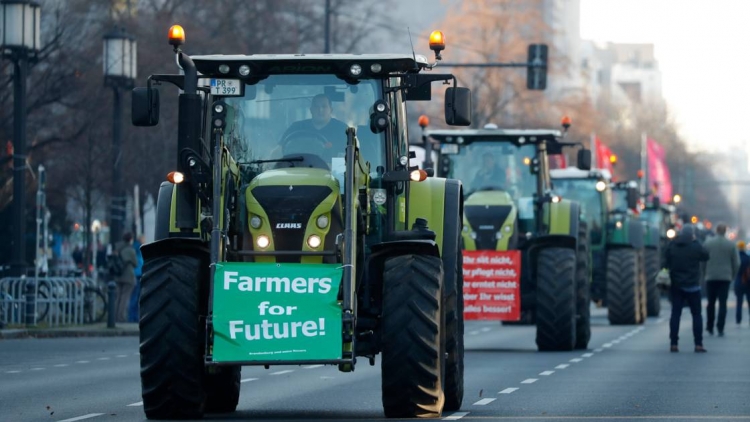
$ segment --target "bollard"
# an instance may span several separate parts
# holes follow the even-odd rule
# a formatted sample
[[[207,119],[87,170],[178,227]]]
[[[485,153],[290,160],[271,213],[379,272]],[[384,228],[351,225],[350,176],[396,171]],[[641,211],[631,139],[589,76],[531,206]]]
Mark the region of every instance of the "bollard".
[[[108,303],[107,328],[115,328],[116,312],[116,304],[117,286],[114,281],[109,281],[107,285],[108,299]]]
[[[28,281],[25,285],[25,324],[28,328],[36,325],[36,300],[35,281]]]

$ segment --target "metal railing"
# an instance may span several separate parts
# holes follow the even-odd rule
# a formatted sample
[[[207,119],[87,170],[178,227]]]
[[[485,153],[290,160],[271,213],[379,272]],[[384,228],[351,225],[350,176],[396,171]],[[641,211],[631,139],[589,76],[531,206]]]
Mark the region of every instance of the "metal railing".
[[[106,312],[106,303],[93,303],[92,292],[98,289],[94,280],[84,277],[10,277],[0,279],[0,325],[23,325],[27,326],[42,325],[50,326],[71,325],[78,325],[88,322],[96,322],[91,319],[92,306],[103,307],[103,312]]]

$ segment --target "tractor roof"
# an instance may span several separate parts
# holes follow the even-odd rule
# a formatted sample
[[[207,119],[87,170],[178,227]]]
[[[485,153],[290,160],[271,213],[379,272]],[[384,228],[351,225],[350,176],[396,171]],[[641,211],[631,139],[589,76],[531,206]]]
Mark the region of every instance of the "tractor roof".
[[[442,143],[454,143],[462,145],[466,145],[476,142],[504,142],[511,143],[517,146],[529,144],[538,144],[546,141],[548,153],[554,155],[562,153],[562,147],[575,145],[575,144],[562,141],[563,135],[559,130],[539,129],[486,129],[440,130],[428,131],[427,135]]]
[[[562,169],[554,169],[550,170],[550,176],[555,179],[592,179],[609,181],[613,178],[609,170],[601,169],[581,170],[576,167],[569,167]]]
[[[356,64],[360,66],[361,72],[360,78],[378,78],[391,73],[399,73],[416,72],[430,65],[423,55],[401,54],[256,54],[254,55],[201,55],[191,56],[199,72],[204,75],[223,76],[228,78],[237,77],[244,77],[239,75],[238,70],[241,65],[246,65],[250,67],[250,73],[246,78],[255,75],[284,74],[342,74],[351,77],[350,68]],[[228,73],[223,74],[219,72],[219,67],[222,63],[228,65],[230,69]],[[380,70],[376,72],[370,67],[375,64],[380,64]]]

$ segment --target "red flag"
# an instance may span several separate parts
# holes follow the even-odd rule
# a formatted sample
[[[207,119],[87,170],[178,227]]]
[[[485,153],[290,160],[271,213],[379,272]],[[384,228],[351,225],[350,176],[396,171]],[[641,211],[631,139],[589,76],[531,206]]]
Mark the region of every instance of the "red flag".
[[[598,137],[595,138],[596,154],[596,168],[608,170],[613,177],[614,175],[614,170],[611,159],[614,155],[610,148],[603,143],[601,141]]]
[[[662,146],[652,139],[648,138],[647,143],[648,171],[648,177],[650,185],[657,191],[655,192],[663,203],[667,203],[671,200],[672,194],[672,186],[670,173],[666,161],[665,151]]]

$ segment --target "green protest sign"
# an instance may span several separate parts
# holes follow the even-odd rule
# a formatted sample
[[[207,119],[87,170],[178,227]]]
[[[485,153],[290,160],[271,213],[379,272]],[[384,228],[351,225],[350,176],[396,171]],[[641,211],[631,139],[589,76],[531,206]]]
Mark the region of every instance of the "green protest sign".
[[[222,263],[217,266],[214,281],[213,312],[214,343],[213,348],[213,359],[217,362],[250,361],[281,361],[339,359],[342,355],[342,310],[337,298],[342,277],[342,270],[340,264],[248,263]]]

